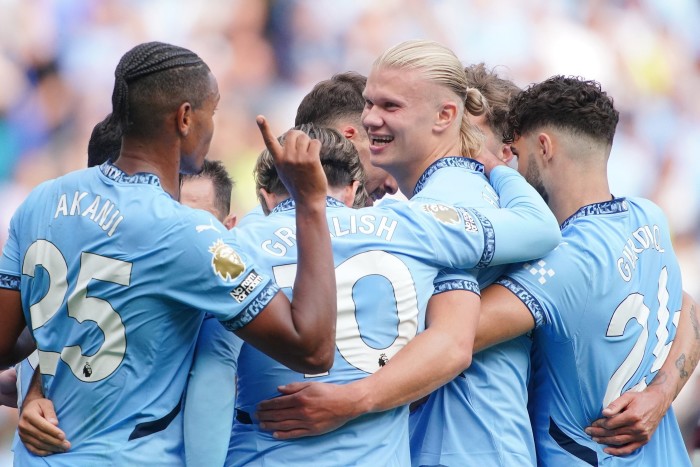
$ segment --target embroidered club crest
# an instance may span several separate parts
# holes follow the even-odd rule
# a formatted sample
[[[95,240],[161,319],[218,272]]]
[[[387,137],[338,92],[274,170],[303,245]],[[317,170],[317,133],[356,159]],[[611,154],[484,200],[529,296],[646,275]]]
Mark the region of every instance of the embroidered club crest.
[[[237,278],[245,270],[245,266],[240,256],[228,245],[219,238],[213,245],[209,247],[209,252],[212,253],[212,266],[214,273],[224,280],[231,281]]]

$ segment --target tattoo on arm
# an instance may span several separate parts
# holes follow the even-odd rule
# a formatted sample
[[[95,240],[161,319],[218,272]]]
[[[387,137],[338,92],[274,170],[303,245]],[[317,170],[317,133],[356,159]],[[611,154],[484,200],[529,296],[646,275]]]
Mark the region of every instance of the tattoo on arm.
[[[689,315],[693,327],[696,343],[700,341],[700,326],[696,312],[696,307],[694,303],[692,303]],[[697,365],[700,358],[700,346],[696,345],[695,350],[689,355],[690,371],[691,373]]]
[[[665,371],[663,370],[659,370],[656,376],[654,377],[649,385],[650,386],[656,385],[660,385],[665,383],[667,379],[667,375]]]
[[[682,380],[686,379],[689,375],[688,371],[686,371],[685,366],[686,358],[685,354],[681,354],[678,358],[675,363],[676,368],[679,370],[680,376]]]

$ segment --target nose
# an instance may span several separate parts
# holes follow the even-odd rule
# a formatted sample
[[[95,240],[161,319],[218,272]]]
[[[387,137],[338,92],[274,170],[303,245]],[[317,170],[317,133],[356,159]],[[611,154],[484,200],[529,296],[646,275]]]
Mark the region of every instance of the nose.
[[[361,117],[362,123],[365,128],[375,128],[381,126],[382,122],[381,118],[379,116],[378,111],[375,110],[376,106],[371,106],[364,109]]]

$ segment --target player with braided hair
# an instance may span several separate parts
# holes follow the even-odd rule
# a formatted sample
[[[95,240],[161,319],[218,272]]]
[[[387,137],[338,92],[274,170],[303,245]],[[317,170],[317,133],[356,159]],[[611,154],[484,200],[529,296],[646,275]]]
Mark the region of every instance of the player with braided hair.
[[[46,182],[34,190],[13,217],[8,240],[0,264],[0,366],[16,362],[15,342],[26,322],[38,347],[39,361],[36,382],[24,402],[23,414],[39,414],[19,421],[23,444],[14,455],[20,465],[137,465],[142,464],[183,465],[182,398],[198,331],[206,312],[217,317],[226,328],[274,358],[301,372],[325,371],[333,361],[336,297],[329,234],[325,214],[326,181],[318,157],[318,144],[300,132],[291,132],[283,147],[272,137],[264,117],[257,120],[279,171],[297,203],[297,245],[300,262],[295,284],[301,291],[291,303],[240,247],[238,238],[205,212],[178,204],[181,172],[200,172],[214,131],[213,117],[219,98],[217,83],[206,64],[192,51],[168,44],[153,42],[136,46],[124,55],[116,69],[112,114],[105,124],[118,126],[123,136],[118,159]],[[44,458],[35,457],[67,450]]]

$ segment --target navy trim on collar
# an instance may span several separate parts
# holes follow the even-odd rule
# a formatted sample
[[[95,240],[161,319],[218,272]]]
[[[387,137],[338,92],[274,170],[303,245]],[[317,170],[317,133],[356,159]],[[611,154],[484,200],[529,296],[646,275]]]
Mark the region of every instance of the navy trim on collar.
[[[109,161],[108,161],[99,166],[100,171],[108,178],[119,183],[138,184],[147,184],[160,187],[161,184],[158,176],[154,174],[145,172],[140,172],[133,175],[128,175]]]
[[[293,198],[287,198],[278,204],[271,212],[272,213],[287,211],[295,209],[295,202]],[[326,196],[326,207],[347,207],[343,203],[336,199],[329,196]]]
[[[484,173],[484,166],[479,162],[470,158],[459,156],[450,156],[438,159],[427,168],[418,180],[413,191],[413,197],[422,190],[427,181],[434,172],[442,168],[449,167],[459,167],[478,172]]]
[[[616,198],[609,201],[587,205],[582,207],[561,224],[560,229],[562,230],[575,220],[579,218],[592,215],[611,214],[628,211],[629,207],[626,198]]]

